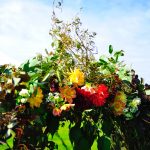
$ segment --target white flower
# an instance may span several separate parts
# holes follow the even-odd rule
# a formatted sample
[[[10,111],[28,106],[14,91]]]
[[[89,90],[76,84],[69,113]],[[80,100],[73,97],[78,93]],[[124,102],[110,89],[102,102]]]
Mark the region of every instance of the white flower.
[[[12,129],[17,123],[16,122],[12,122],[8,124],[7,127],[8,129]]]
[[[8,79],[7,82],[7,84],[12,84],[12,79]]]
[[[133,102],[130,102],[130,106],[133,107],[137,107],[139,104],[140,106],[141,100],[140,98],[135,98],[131,101]]]
[[[9,123],[7,126],[8,129],[6,133],[6,138],[8,138],[12,133],[12,136],[14,132],[13,132],[12,128],[16,125],[18,124],[15,122],[11,122],[13,123]]]
[[[19,101],[22,103],[26,103],[27,101],[27,99],[25,98],[23,98]]]
[[[29,93],[27,89],[22,89],[19,93],[20,96],[24,97],[28,97],[29,95]]]
[[[61,98],[57,95],[55,95],[54,98],[55,100],[59,100],[57,99]]]
[[[53,96],[53,94],[51,93],[49,93],[49,97]]]

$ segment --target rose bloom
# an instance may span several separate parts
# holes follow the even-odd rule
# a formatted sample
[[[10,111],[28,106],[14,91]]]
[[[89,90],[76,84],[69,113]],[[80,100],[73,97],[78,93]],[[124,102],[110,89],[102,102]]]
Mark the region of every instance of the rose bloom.
[[[73,98],[77,97],[76,96],[76,92],[74,88],[73,87],[65,86],[63,87],[61,87],[60,90],[60,96],[66,100],[67,102],[71,104],[73,102]]]
[[[76,69],[70,74],[69,78],[70,82],[78,85],[81,86],[84,84],[84,73],[79,70],[81,69]]]

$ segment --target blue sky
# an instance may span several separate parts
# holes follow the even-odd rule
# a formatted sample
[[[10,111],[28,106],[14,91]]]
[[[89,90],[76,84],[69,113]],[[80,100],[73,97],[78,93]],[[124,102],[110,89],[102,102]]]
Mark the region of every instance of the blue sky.
[[[134,68],[140,77],[144,77],[145,81],[146,82],[150,83],[150,71],[149,67],[150,61],[150,6],[150,0],[64,0],[63,11],[61,15],[58,11],[58,15],[66,20],[73,18],[79,11],[82,6],[83,8],[79,16],[81,17],[84,27],[89,29],[90,31],[94,31],[98,34],[95,40],[97,46],[99,51],[99,55],[103,54],[107,54],[108,45],[112,44],[115,50],[119,50],[123,49],[125,52],[124,62],[130,67]],[[0,0],[0,64],[7,63],[19,64],[29,58],[34,56],[38,53],[44,53],[44,49],[46,48],[50,51],[51,39],[49,35],[49,31],[51,27],[51,23],[52,5],[53,0]]]

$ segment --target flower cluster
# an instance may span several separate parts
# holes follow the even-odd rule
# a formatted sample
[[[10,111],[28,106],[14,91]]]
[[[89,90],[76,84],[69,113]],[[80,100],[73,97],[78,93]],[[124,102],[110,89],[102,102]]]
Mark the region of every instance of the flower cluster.
[[[13,150],[23,146],[33,150],[36,146],[37,149],[55,149],[53,141],[49,141],[48,134],[54,135],[61,124],[63,126],[64,121],[69,121],[70,125],[69,134],[70,141],[74,144],[74,149],[82,149],[83,144],[86,148],[84,149],[91,149],[94,140],[100,141],[103,140],[108,140],[104,143],[110,143],[115,150],[114,145],[120,140],[120,144],[116,144],[116,150],[118,145],[124,146],[125,141],[121,141],[122,132],[126,135],[127,131],[119,131],[127,127],[120,128],[120,122],[122,121],[123,126],[126,120],[131,120],[140,114],[139,108],[142,103],[142,101],[144,90],[142,83],[133,86],[132,81],[131,71],[127,69],[125,65],[119,58],[124,55],[123,50],[115,52],[110,44],[109,49],[110,57],[102,56],[97,60],[94,58],[93,51],[94,46],[93,42],[94,32],[92,35],[86,30],[81,32],[79,29],[81,24],[79,19],[77,19],[71,24],[66,25],[57,20],[59,25],[55,24],[51,32],[53,40],[52,46],[54,52],[47,52],[46,56],[39,55],[22,64],[19,68],[9,65],[0,66],[0,102],[2,114],[13,114],[13,120],[9,115],[3,119],[0,122],[0,129],[3,129],[4,133],[1,137],[7,141],[7,137],[5,133],[8,123],[12,124],[12,128],[17,133],[13,136],[14,145]],[[75,40],[71,36],[75,34],[70,33],[73,28],[76,35]],[[9,134],[11,130],[9,125]],[[55,17],[53,21],[57,21]],[[88,143],[85,146],[84,143]]]

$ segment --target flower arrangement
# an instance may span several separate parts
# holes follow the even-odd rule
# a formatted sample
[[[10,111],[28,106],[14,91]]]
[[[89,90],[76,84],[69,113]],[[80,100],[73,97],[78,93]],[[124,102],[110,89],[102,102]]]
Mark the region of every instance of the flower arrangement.
[[[101,56],[98,61],[94,58],[95,48],[94,42],[93,40],[96,34],[88,32],[88,30],[81,30],[81,22],[79,18],[75,18],[72,23],[65,23],[57,18],[54,14],[52,18],[53,24],[50,33],[53,40],[52,45],[53,52],[46,52],[46,56],[38,55],[24,63],[19,67],[17,68],[11,65],[4,65],[0,66],[0,98],[1,104],[0,113],[1,111],[0,132],[1,144],[13,149],[56,149],[61,147],[54,140],[49,138],[50,135],[54,136],[60,127],[67,123],[69,131],[69,138],[72,144],[73,149],[80,150],[82,149],[89,150],[95,141],[97,142],[97,149],[136,149],[137,147],[148,148],[149,144],[136,145],[131,143],[140,140],[141,143],[147,140],[146,136],[141,138],[134,136],[140,134],[136,124],[137,121],[146,116],[144,123],[149,121],[148,112],[144,113],[142,109],[144,91],[144,87],[142,83],[139,83],[136,87],[131,83],[132,79],[131,72],[120,59],[124,54],[124,50],[114,51],[111,45],[109,47],[109,56]],[[9,145],[8,142],[11,138],[13,144]],[[147,128],[143,131],[148,131]]]

